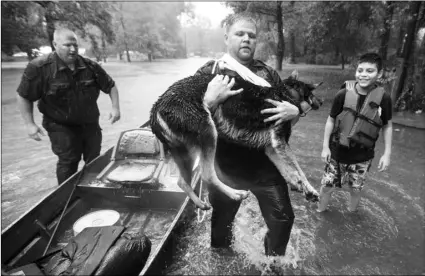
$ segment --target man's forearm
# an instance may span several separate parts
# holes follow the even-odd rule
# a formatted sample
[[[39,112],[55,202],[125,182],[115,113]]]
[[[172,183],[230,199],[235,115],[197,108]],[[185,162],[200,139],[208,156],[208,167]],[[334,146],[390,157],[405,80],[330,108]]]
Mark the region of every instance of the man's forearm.
[[[330,137],[334,127],[334,120],[332,117],[328,117],[325,127],[323,142],[323,148],[329,148],[329,143]]]
[[[112,106],[112,108],[119,110],[120,110],[119,99],[119,95],[118,90],[115,85],[111,90],[109,94],[111,100]]]
[[[30,101],[22,97],[18,94],[17,97],[18,107],[21,113],[23,119],[26,125],[28,125],[35,124],[33,114],[33,102]]]
[[[384,126],[382,130],[383,134],[385,150],[384,148],[384,155],[388,155],[389,156],[391,155],[392,137],[392,121],[388,121],[387,125]]]

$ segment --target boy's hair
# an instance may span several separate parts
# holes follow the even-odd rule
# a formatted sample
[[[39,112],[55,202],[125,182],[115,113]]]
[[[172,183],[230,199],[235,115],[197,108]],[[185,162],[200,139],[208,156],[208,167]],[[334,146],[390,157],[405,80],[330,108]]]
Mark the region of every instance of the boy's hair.
[[[358,64],[367,62],[368,63],[375,64],[377,67],[379,73],[382,70],[383,64],[383,63],[382,59],[379,54],[371,52],[361,55],[358,59],[357,65]]]
[[[226,17],[223,21],[223,25],[225,29],[226,33],[228,33],[231,26],[232,26],[237,22],[242,21],[246,21],[252,23],[256,28],[257,29],[256,21],[255,21],[250,13],[246,12],[242,12],[242,13],[231,14]]]

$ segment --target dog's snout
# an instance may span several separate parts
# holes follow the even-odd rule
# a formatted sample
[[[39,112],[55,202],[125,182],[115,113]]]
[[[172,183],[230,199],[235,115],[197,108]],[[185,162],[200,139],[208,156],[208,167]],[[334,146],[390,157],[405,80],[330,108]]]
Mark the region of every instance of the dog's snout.
[[[323,100],[322,99],[317,97],[313,95],[310,98],[311,104],[310,104],[313,110],[317,110],[323,103]]]

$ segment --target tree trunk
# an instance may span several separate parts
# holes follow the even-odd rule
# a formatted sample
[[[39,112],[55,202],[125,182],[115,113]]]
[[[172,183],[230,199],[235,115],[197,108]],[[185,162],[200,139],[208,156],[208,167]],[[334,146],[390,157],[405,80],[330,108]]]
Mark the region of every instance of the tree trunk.
[[[55,10],[55,5],[56,4],[51,1],[35,1],[35,3],[39,4],[45,10],[45,14],[46,28],[48,40],[50,44],[52,51],[56,50],[53,44],[53,39],[54,35],[55,27],[54,23],[56,19],[54,16]]]
[[[275,68],[278,72],[282,70],[282,65],[284,53],[284,49],[285,45],[284,44],[283,27],[282,10],[282,1],[277,1],[276,4],[276,17],[277,25],[278,39],[276,55],[276,63]]]
[[[52,14],[54,11],[54,6],[53,2],[52,4],[49,3],[46,7],[45,19],[46,21],[46,27],[48,38],[52,51],[55,51],[55,48],[53,44],[54,35],[55,27],[54,22],[54,18],[52,15]]]
[[[383,5],[385,5],[385,13],[383,25],[383,31],[381,34],[381,43],[379,52],[383,60],[387,60],[387,54],[389,41],[390,39],[391,27],[392,19],[394,11],[394,6],[393,2],[387,2]]]
[[[295,45],[295,35],[294,30],[290,30],[290,35],[289,33],[290,41],[290,56],[289,63],[293,64],[296,63],[295,56],[295,50],[296,52]]]
[[[106,57],[106,47],[105,34],[106,33],[102,32],[102,52],[103,62],[105,63],[107,62]]]
[[[317,52],[316,48],[313,47],[312,52],[311,51],[312,55],[311,60],[312,64],[316,64],[316,58]]]
[[[295,33],[293,28],[294,27],[290,28],[289,36],[290,42],[289,41],[290,49],[290,53],[289,58],[290,56],[289,63],[293,64],[296,63],[295,58],[295,54],[296,50],[295,45]],[[290,4],[292,12],[293,10],[294,12],[295,1],[291,1]]]
[[[403,21],[400,25],[398,35],[398,40],[397,53],[397,57],[401,57],[402,55],[402,50],[405,40],[405,32],[404,23]]]
[[[425,94],[425,36],[423,39],[422,37],[422,42],[418,55],[419,57],[418,62],[416,67],[418,71],[416,75],[417,75],[416,83],[415,87],[416,89],[415,93],[420,93]]]
[[[333,62],[335,62],[335,64],[338,64],[338,60],[340,55],[340,50],[338,46],[339,45],[335,45],[334,51],[335,50]]]
[[[128,63],[129,62],[131,62],[130,56],[129,53],[128,45],[127,40],[127,36],[126,34],[123,18],[121,14],[120,21],[123,29],[124,37],[124,42],[126,53]]]
[[[346,69],[345,68],[345,58],[344,54],[341,53],[341,62],[342,70]]]
[[[409,64],[409,61],[414,59],[411,59],[411,55],[414,50],[415,38],[417,34],[415,32],[418,19],[418,16],[422,2],[410,2],[409,15],[407,26],[407,33],[406,40],[402,53],[403,62],[402,65],[402,71],[400,75],[400,78],[398,82],[396,93],[396,99],[400,96],[402,92],[406,82],[408,70],[410,66],[413,66],[413,64]]]

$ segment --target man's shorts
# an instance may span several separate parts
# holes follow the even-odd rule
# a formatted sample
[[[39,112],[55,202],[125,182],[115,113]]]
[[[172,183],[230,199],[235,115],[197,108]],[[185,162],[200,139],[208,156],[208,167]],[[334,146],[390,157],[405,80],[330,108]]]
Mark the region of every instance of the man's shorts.
[[[352,189],[360,191],[363,188],[366,176],[371,166],[372,160],[354,164],[347,164],[339,163],[331,158],[330,162],[325,166],[325,170],[321,182],[321,186],[332,187],[337,187],[341,188],[343,184],[347,183]]]

